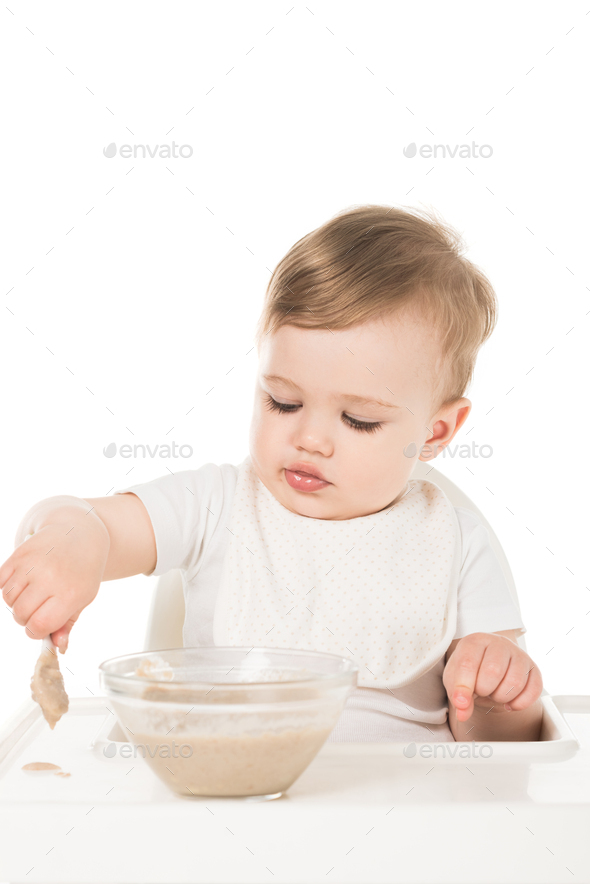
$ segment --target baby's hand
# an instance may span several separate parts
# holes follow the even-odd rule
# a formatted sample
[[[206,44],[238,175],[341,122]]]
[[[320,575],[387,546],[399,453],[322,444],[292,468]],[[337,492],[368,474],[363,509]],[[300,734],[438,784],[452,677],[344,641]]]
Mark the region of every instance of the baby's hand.
[[[519,711],[531,706],[541,695],[543,687],[542,677],[538,669],[528,654],[506,636],[481,632],[467,635],[458,642],[445,667],[442,680],[450,702],[455,707],[457,721],[465,722],[472,716],[475,706],[487,708],[492,712]]]
[[[18,624],[25,627],[26,634],[34,640],[50,635],[63,654],[66,650],[70,631],[82,611],[97,596],[110,548],[110,538],[107,528],[96,515],[86,516],[83,508],[78,507],[56,512],[56,523],[44,525],[17,546],[12,554],[0,567],[0,586],[3,600]]]

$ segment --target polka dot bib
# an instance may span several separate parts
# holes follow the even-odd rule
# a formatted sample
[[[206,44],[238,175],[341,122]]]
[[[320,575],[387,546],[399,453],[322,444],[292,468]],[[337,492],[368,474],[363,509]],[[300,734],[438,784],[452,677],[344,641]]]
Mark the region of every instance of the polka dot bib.
[[[457,591],[460,566],[460,531],[455,509],[438,485],[423,479],[409,479],[406,492],[395,504],[377,513],[348,520],[324,520],[301,516],[285,508],[256,476],[249,454],[239,467],[229,526],[229,542],[214,614],[214,641],[216,645],[271,647],[316,650],[349,657],[359,665],[358,686],[378,688],[403,687],[432,668],[446,652],[456,631]]]

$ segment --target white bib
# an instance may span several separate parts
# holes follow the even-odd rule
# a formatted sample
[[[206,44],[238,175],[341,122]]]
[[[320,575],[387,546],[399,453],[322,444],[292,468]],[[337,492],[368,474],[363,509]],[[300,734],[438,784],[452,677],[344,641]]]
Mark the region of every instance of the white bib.
[[[407,490],[397,503],[374,514],[346,520],[322,520],[294,514],[275,499],[255,473],[249,454],[239,467],[228,529],[230,536],[215,607],[213,631],[215,646],[268,647],[315,650],[349,657],[359,665],[358,686],[378,688],[404,687],[431,669],[447,651],[456,631],[457,591],[460,567],[460,530],[455,510],[445,493],[435,483],[422,479],[408,479]]]

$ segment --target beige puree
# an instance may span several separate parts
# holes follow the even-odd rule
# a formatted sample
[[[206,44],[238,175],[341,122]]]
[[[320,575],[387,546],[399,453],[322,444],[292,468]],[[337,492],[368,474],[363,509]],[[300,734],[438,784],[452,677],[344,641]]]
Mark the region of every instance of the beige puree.
[[[311,725],[299,728],[285,728],[281,730],[265,730],[261,727],[262,732],[237,734],[191,732],[184,722],[163,724],[167,718],[166,714],[158,716],[163,722],[158,726],[154,726],[151,733],[139,732],[134,728],[133,738],[136,756],[142,756],[159,778],[178,794],[190,796],[241,796],[274,794],[288,789],[313,759],[333,729],[333,725],[318,727]],[[171,684],[146,687],[141,699],[160,701],[165,709],[167,700],[174,698],[177,703],[191,703],[191,692]],[[142,670],[136,669],[136,674],[168,680],[174,675],[165,665],[151,665]],[[223,688],[217,694],[223,702]]]
[[[134,742],[146,746],[140,753],[160,779],[178,794],[200,796],[240,796],[273,794],[288,789],[312,760],[333,729],[308,727],[299,730],[269,731],[261,735],[225,736],[178,735],[174,743],[166,734],[159,735],[134,733]]]
[[[43,715],[52,730],[57,722],[68,709],[69,703],[58,661],[57,654],[44,644],[40,655],[37,661],[31,683],[32,698],[40,705]],[[47,762],[31,762],[22,766],[21,770],[36,772],[51,772],[58,776],[69,777],[71,773],[62,771],[59,765]]]
[[[51,729],[54,729],[56,723],[67,710],[69,703],[58,661],[57,653],[51,650],[44,645],[36,664],[31,682],[32,698],[40,705],[43,714]]]
[[[21,769],[26,771],[43,772],[53,772],[56,776],[68,777],[72,775],[68,772],[62,771],[59,765],[47,762],[30,762],[30,763],[23,765]]]
[[[52,763],[44,762],[30,762],[30,763],[23,765],[21,769],[23,770],[38,771],[54,771],[61,770],[60,766]]]

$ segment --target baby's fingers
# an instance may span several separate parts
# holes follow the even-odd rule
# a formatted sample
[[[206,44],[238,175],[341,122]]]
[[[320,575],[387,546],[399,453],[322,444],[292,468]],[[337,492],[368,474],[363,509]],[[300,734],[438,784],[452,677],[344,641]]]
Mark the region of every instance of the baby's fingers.
[[[458,721],[464,722],[470,718],[474,709],[475,687],[483,650],[475,643],[457,647],[446,666],[443,675],[443,682],[450,701],[455,708]]]
[[[65,626],[71,614],[63,599],[56,597],[50,597],[40,601],[39,605],[33,610],[23,624],[26,632],[27,636],[33,639],[41,639],[56,632],[62,627]]]
[[[543,688],[542,674],[529,657],[523,659],[524,668],[520,667],[520,671],[516,672],[510,668],[505,678],[491,697],[495,701],[510,707],[511,711],[520,711],[532,705],[541,695]]]
[[[77,620],[81,612],[81,610],[72,615],[66,623],[52,634],[52,639],[55,645],[58,647],[62,654],[66,652],[69,642],[69,635],[74,624]]]
[[[7,607],[12,608],[16,600],[28,583],[28,578],[23,572],[18,577],[15,567],[7,561],[0,569],[0,586],[2,589],[2,597]]]
[[[30,625],[30,621],[36,612],[50,596],[46,587],[37,580],[31,583],[27,583],[21,588],[17,598],[11,602],[12,592],[8,597],[8,604],[12,609],[13,616],[17,624],[24,626]]]

